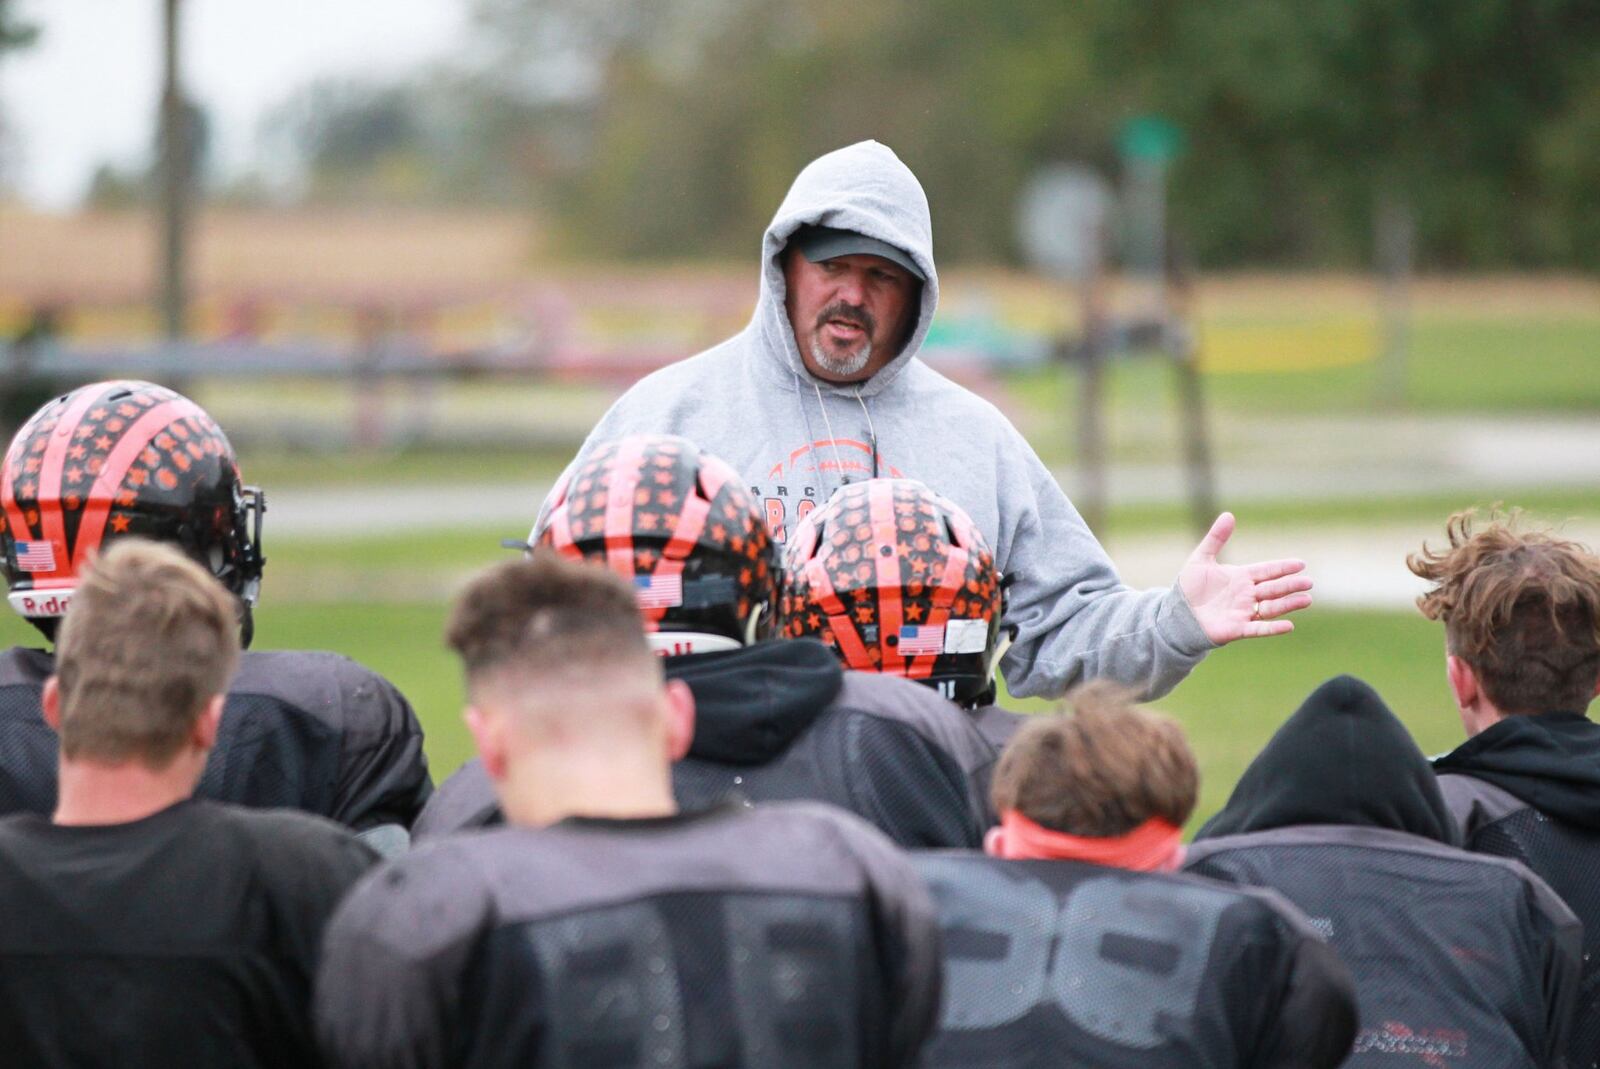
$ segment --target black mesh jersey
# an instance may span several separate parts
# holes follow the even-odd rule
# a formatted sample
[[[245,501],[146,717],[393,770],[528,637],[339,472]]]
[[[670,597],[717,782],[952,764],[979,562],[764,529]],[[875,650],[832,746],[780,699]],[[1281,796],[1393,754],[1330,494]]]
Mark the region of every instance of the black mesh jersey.
[[[859,815],[903,847],[940,848],[978,847],[992,819],[988,788],[996,753],[961,710],[922,685],[897,677],[845,671],[839,694],[785,748],[764,760],[731,747],[713,748],[702,738],[673,769],[674,792],[683,807],[696,810],[727,799],[754,802],[809,800],[826,802]]]
[[[968,709],[968,714],[983,736],[997,752],[1003,750],[1013,737],[1030,719],[1030,715],[1011,711],[996,705],[987,705]]]
[[[1349,966],[1357,986],[1361,1024],[1349,1067],[1432,1066],[1496,1069],[1559,1065],[1578,979],[1581,927],[1571,912],[1542,881],[1515,862],[1475,855],[1415,836],[1385,829],[1327,825],[1291,827],[1200,841],[1191,846],[1188,871],[1276,889],[1307,914]]]
[[[263,812],[191,799],[131,824],[61,828],[34,814],[18,814],[0,820],[0,940],[0,1062],[27,1067],[297,1067],[319,1064],[310,1026],[310,999],[321,934],[340,897],[376,858],[347,830],[323,820],[293,812]]]
[[[1549,884],[1584,924],[1583,969],[1573,1026],[1566,1049],[1567,1065],[1574,1068],[1600,1066],[1600,831],[1584,828],[1547,815],[1500,788],[1468,775],[1440,774],[1439,781],[1445,799],[1461,823],[1467,850],[1518,860]]]
[[[847,814],[811,804],[746,809],[728,806],[696,814],[646,820],[569,820],[545,829],[506,827],[426,843],[360,883],[330,925],[315,1007],[318,1036],[330,1061],[346,1067],[719,1067],[895,1067],[912,1065],[938,1010],[938,933],[930,902],[908,860],[879,833]]]
[[[963,712],[926,687],[895,677],[846,672],[838,695],[822,709],[809,711],[805,722],[783,746],[766,751],[741,747],[731,731],[703,732],[699,722],[689,755],[673,766],[673,786],[679,804],[687,810],[703,809],[727,800],[755,804],[779,801],[822,801],[857,814],[904,847],[977,847],[992,819],[986,793],[996,754]],[[491,784],[478,761],[472,759],[440,786],[412,831],[417,839],[502,822]]]
[[[324,816],[359,831],[392,822],[410,827],[432,791],[420,726],[408,702],[391,683],[355,662],[333,653],[302,651],[246,651],[231,684],[218,737],[196,796],[254,807],[289,807]],[[0,654],[0,812],[52,813],[56,799],[57,738],[42,718],[38,693],[53,670],[53,656],[45,651],[13,648]]]
[[[939,911],[944,940],[945,994],[939,1028],[925,1055],[924,1066],[1024,1069],[1078,1066],[1100,1069],[1208,1069],[1213,1066],[1321,1069],[1341,1064],[1356,1032],[1355,994],[1348,972],[1299,912],[1274,893],[1234,887],[1191,876],[1133,872],[1068,861],[1004,861],[973,853],[935,852],[915,855]]]

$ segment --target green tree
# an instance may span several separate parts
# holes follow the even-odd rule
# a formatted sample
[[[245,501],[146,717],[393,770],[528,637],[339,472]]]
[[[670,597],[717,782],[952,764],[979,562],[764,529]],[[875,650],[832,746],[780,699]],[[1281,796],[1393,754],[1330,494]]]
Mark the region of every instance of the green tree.
[[[868,136],[888,142],[920,176],[930,195],[942,260],[992,260],[1010,256],[1017,190],[1036,167],[1059,160],[1086,162],[1115,177],[1117,129],[1133,115],[1159,112],[1182,127],[1189,148],[1172,170],[1172,218],[1204,265],[1357,265],[1369,261],[1374,206],[1387,200],[1411,206],[1424,264],[1447,267],[1600,267],[1600,215],[1590,207],[1600,180],[1600,4],[1586,0],[1022,0],[988,4],[950,0],[475,0],[476,42],[461,68],[368,96],[318,100],[304,141],[320,172],[359,187],[401,155],[422,175],[427,196],[456,200],[489,197],[537,204],[572,251],[597,256],[747,255],[797,169],[819,153]]]

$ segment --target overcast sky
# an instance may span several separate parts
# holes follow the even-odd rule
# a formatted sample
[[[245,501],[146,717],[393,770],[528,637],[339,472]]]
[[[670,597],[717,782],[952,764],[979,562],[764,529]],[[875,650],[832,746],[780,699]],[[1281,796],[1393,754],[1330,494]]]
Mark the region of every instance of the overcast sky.
[[[160,74],[160,0],[21,0],[16,5],[20,20],[41,28],[35,46],[0,60],[0,107],[11,130],[16,159],[13,181],[26,201],[47,208],[69,209],[81,198],[95,166],[104,160],[122,164],[149,159]],[[297,87],[322,74],[388,77],[431,61],[460,46],[466,21],[467,0],[183,0],[182,52],[188,90],[208,111],[212,118],[215,162],[228,174],[251,162],[258,119]]]

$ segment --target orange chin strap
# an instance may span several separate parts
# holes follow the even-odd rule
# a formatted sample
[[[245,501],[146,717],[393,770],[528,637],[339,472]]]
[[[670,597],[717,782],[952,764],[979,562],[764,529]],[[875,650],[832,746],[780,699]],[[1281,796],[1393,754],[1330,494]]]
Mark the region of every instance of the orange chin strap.
[[[1000,826],[991,830],[986,838],[985,847],[990,854],[1004,859],[1073,860],[1137,871],[1164,871],[1177,868],[1182,859],[1181,829],[1158,817],[1153,817],[1120,836],[1096,837],[1078,836],[1044,827],[1014,809],[1002,811]]]

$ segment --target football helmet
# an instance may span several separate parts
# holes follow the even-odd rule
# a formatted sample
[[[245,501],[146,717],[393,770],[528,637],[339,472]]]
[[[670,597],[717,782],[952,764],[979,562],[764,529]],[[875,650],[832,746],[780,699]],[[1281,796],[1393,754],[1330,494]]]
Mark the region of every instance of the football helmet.
[[[553,491],[543,518],[529,539],[566,555],[604,564],[633,582],[654,650],[669,655],[732,649],[770,636],[777,597],[777,550],[756,503],[732,468],[682,437],[637,435],[602,444]]]
[[[176,546],[207,569],[240,599],[242,639],[248,644],[264,559],[261,553],[261,517],[266,504],[260,489],[242,486],[234,451],[226,436],[202,408],[176,392],[148,382],[121,380],[89,384],[45,403],[14,436],[0,472],[0,546],[11,606],[53,639],[56,622],[65,613],[84,563],[102,546],[120,537],[138,536]]]
[[[995,667],[1010,638],[1002,623],[1006,596],[992,553],[980,531],[961,508],[916,480],[879,478],[841,486],[824,505],[801,520],[784,551],[779,627],[785,638],[814,637],[829,645],[849,669],[900,675],[930,685],[948,699],[969,707],[993,701]]]

